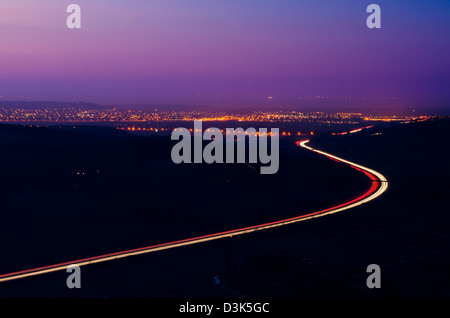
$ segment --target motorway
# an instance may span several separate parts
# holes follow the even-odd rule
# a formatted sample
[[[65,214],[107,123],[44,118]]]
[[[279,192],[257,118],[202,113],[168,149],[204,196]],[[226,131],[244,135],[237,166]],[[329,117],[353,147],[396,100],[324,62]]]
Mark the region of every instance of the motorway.
[[[143,254],[184,246],[235,236],[286,225],[332,214],[344,211],[366,203],[375,199],[384,193],[387,189],[388,183],[385,177],[380,173],[368,168],[333,155],[307,146],[309,139],[295,143],[299,146],[338,162],[348,165],[353,168],[364,173],[371,181],[371,187],[357,197],[332,207],[311,213],[267,223],[211,234],[139,248],[107,254],[51,265],[25,270],[0,275],[0,282],[3,282],[28,277],[40,275],[61,270],[66,270],[69,265],[74,265],[83,266]]]

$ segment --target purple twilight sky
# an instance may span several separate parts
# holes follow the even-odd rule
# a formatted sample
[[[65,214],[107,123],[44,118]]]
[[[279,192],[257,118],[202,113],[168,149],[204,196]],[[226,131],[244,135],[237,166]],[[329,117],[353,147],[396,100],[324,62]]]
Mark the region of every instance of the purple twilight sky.
[[[393,96],[405,99],[450,99],[450,1],[434,0],[425,1],[407,0],[373,1],[382,7],[382,29],[368,29],[366,25],[366,8],[371,2],[356,0],[152,0],[1,0],[0,8],[0,100],[30,100],[85,101],[108,104],[193,104],[242,106],[264,104],[270,95],[274,104],[296,103],[310,96],[352,97],[378,97]],[[72,2],[81,5],[82,29],[68,29],[66,25],[66,7]]]

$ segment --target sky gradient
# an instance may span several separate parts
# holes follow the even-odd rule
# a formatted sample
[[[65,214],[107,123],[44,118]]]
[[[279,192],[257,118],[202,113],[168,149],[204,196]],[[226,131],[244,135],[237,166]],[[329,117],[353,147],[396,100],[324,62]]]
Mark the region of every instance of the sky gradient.
[[[47,100],[70,101],[80,100],[108,104],[158,103],[169,104],[248,105],[266,102],[269,95],[273,104],[294,103],[307,96],[332,96],[376,97],[393,96],[410,99],[450,99],[450,1],[437,1],[398,0],[365,2],[358,0],[225,0],[75,0],[71,1],[49,0],[1,0],[0,8],[0,100]],[[66,7],[71,3],[80,4],[82,11],[82,29],[72,31],[66,27]],[[382,29],[373,30],[366,28],[366,6],[371,3],[380,4],[382,11]]]

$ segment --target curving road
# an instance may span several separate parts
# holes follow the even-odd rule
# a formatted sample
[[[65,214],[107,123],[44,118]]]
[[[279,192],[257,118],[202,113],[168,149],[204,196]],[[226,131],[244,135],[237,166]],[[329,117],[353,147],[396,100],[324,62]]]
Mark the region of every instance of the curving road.
[[[388,188],[388,183],[385,177],[381,174],[373,170],[322,151],[307,146],[308,140],[296,142],[297,145],[341,163],[345,164],[366,174],[371,180],[371,186],[362,194],[355,198],[338,205],[312,213],[307,214],[268,223],[252,226],[201,236],[160,244],[118,252],[82,259],[41,267],[16,272],[0,275],[0,282],[8,281],[62,270],[66,270],[69,265],[75,264],[81,266],[114,260],[131,256],[149,253],[167,249],[189,245],[239,235],[286,225],[340,212],[346,210],[350,209],[368,202],[380,196]]]

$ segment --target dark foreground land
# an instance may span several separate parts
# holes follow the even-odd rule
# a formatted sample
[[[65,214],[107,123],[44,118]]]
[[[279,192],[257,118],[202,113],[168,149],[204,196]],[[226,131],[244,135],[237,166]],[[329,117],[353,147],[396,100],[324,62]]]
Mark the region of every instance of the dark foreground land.
[[[384,174],[391,184],[388,192],[375,201],[342,213],[252,234],[82,267],[82,289],[72,291],[66,287],[67,274],[63,271],[0,284],[0,297],[341,297],[404,296],[421,297],[450,296],[450,215],[447,202],[450,193],[448,169],[450,122],[442,119],[374,129],[346,136],[320,136],[311,140],[313,146],[372,168]],[[171,141],[166,137],[143,138],[118,132],[112,129],[87,127],[74,129],[29,128],[1,125],[0,130],[0,199],[2,203],[0,231],[0,274],[225,230],[307,213],[342,202],[363,192],[369,185],[367,178],[360,172],[295,146],[293,139],[282,139],[279,174],[263,177],[255,165],[174,165],[170,159]],[[379,264],[382,270],[382,288],[374,291],[366,287],[366,269],[369,264]]]

